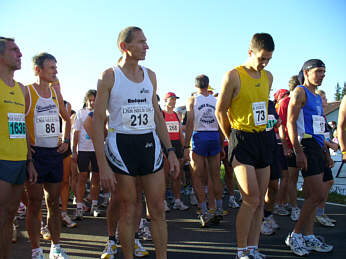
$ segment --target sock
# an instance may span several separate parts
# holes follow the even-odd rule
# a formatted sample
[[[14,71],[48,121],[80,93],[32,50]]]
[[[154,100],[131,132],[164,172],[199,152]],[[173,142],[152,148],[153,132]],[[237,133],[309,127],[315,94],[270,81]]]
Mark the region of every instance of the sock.
[[[41,222],[41,228],[45,227],[44,226],[44,224],[42,220]]]
[[[250,253],[250,254],[254,254],[255,250],[259,249],[258,248],[258,246],[248,246],[247,249]]]
[[[55,244],[51,243],[51,249],[60,249],[60,244]]]
[[[40,251],[40,247],[34,249],[32,249],[32,253],[34,253]]]
[[[216,209],[224,210],[223,209],[222,204],[222,200],[216,200]]]
[[[237,253],[238,257],[244,256],[242,255],[247,251],[247,247],[243,248],[237,248]]]
[[[77,209],[82,209],[83,208],[83,204],[81,202],[77,202]]]
[[[272,216],[272,212],[265,209],[264,210],[264,218],[266,218],[270,216],[271,214]]]
[[[175,199],[175,203],[180,203],[182,201],[179,199]]]
[[[109,236],[109,241],[111,241],[111,240],[115,242],[116,242],[116,239],[114,234],[113,236]]]
[[[206,202],[204,201],[205,202],[201,202],[201,203],[200,206],[201,204],[202,213],[206,213],[208,211]]]
[[[98,200],[92,200],[92,206],[97,206],[98,204]]]
[[[319,206],[316,210],[316,216],[322,216],[324,214],[325,210],[324,208],[319,208]]]
[[[208,194],[208,186],[206,186],[208,185],[204,186],[204,190],[205,194]]]
[[[230,195],[229,197],[229,201],[234,201],[235,199],[234,195]]]

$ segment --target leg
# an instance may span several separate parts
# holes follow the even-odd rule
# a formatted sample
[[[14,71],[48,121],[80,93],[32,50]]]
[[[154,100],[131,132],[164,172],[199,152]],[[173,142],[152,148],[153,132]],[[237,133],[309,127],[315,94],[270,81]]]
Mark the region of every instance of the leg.
[[[89,174],[87,173],[89,172],[80,172],[78,176],[78,182],[76,188],[77,192],[76,195],[77,205],[79,204],[77,203],[82,203],[85,193],[85,185],[88,179]],[[77,207],[78,209],[78,206]]]
[[[44,187],[47,207],[47,221],[48,229],[50,230],[53,244],[59,244],[60,240],[61,226],[61,220],[59,204],[59,196],[61,187],[61,183],[44,183]]]
[[[154,243],[156,251],[156,258],[165,259],[167,258],[167,224],[165,219],[164,204],[163,202],[164,198],[164,178],[163,169],[153,174],[149,174],[141,177],[143,184],[145,194],[147,199],[147,203],[150,213],[152,220],[152,236]]]
[[[265,202],[265,209],[268,211],[272,211],[272,210],[277,199],[276,199],[278,192],[278,179],[274,180],[270,180],[269,183],[268,188],[266,193]]]
[[[26,220],[26,224],[31,244],[32,249],[34,249],[39,248],[40,244],[40,232],[41,224],[40,215],[43,196],[43,189],[41,184],[34,184],[32,185],[27,183],[26,186],[27,191],[28,195],[28,202]]]
[[[297,207],[298,206],[297,201],[297,183],[298,179],[299,171],[297,168],[293,167],[288,167],[288,176],[289,174],[288,182],[288,186],[289,200],[291,204],[293,207]]]
[[[212,183],[216,200],[222,200],[222,182],[220,176],[220,153],[216,154],[218,155],[210,156],[207,158],[208,162],[208,168],[210,179]]]
[[[69,181],[71,169],[71,157],[69,156],[63,160],[63,179],[61,185],[61,196],[62,208],[62,212],[66,212],[68,203],[69,193],[70,186]]]
[[[71,163],[71,188],[75,196],[77,195],[77,190],[78,176],[78,172],[77,163],[71,159],[72,160]]]
[[[282,170],[281,173],[280,184],[280,188],[278,189],[277,202],[279,204],[283,204],[287,202],[286,196],[288,193],[288,171],[286,170]]]
[[[203,180],[202,182],[203,177],[206,173],[205,162],[204,164],[205,157],[199,155],[193,152],[192,151],[192,156],[191,165],[194,189],[196,196],[198,200],[199,204],[200,204],[207,201],[206,200],[204,189],[204,185]]]

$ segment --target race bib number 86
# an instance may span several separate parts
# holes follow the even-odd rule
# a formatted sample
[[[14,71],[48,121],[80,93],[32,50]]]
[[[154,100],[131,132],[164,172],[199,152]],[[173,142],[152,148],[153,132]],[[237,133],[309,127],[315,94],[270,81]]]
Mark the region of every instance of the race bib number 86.
[[[39,137],[55,137],[59,136],[59,126],[60,128],[59,121],[59,116],[37,116],[36,121],[36,136]]]
[[[25,114],[17,113],[8,113],[8,121],[9,133],[9,137],[10,139],[21,138],[26,138],[26,129],[25,118]]]
[[[254,120],[255,126],[263,125],[267,124],[267,107],[266,102],[257,102],[252,104]]]
[[[153,129],[155,128],[154,119],[154,108],[147,105],[139,105],[131,106],[127,105],[122,107],[122,119],[124,127],[130,130],[138,130]]]

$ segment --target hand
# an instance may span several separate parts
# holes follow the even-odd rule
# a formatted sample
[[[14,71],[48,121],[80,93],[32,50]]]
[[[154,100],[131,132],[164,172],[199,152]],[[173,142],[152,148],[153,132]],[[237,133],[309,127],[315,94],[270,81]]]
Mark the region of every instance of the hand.
[[[172,152],[168,152],[168,160],[170,171],[169,171],[171,175],[172,175],[174,179],[177,179],[179,175],[180,171],[180,164],[174,152],[170,151]]]
[[[72,155],[72,161],[76,163],[77,163],[77,152],[73,152]]]
[[[60,92],[61,89],[59,80],[57,78],[56,81],[55,81],[49,84],[55,89],[53,90],[55,90],[59,92]]]
[[[307,169],[307,160],[305,155],[303,151],[301,151],[296,153],[296,164],[298,169],[302,169],[306,171]]]
[[[101,166],[99,171],[100,181],[101,184],[104,189],[111,192],[114,192],[116,187],[117,181],[115,175],[115,174],[111,169],[108,164],[104,164],[106,165]]]
[[[339,149],[339,145],[333,142],[329,142],[329,148],[331,148],[334,152],[338,152],[336,151]]]
[[[28,180],[30,184],[34,184],[38,181],[37,180],[38,175],[34,166],[32,162],[32,161],[28,163],[27,168]]]
[[[65,153],[68,149],[68,144],[66,143],[61,143],[58,147],[57,152],[61,153]]]

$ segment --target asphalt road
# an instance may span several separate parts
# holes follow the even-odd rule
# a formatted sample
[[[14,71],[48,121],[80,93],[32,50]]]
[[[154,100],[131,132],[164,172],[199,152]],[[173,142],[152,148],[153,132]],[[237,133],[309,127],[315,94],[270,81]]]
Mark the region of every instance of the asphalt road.
[[[195,213],[197,208],[193,207],[186,211],[172,211],[167,213],[168,231],[169,235],[168,246],[168,258],[173,259],[226,259],[234,258],[236,250],[235,217],[238,209],[228,209],[229,213],[219,225],[201,229]],[[106,221],[104,217],[95,218],[93,217],[87,217],[82,221],[78,223],[78,227],[73,229],[62,228],[62,236],[61,245],[72,259],[100,258],[102,252],[107,238],[106,225]],[[332,252],[327,254],[311,253],[308,258],[346,258],[346,206],[327,205],[327,214],[337,220],[336,228],[328,228],[317,225],[315,229],[316,234],[321,235],[326,239],[328,243],[333,244],[335,248]],[[268,256],[266,258],[298,258],[284,245],[284,240],[288,233],[292,230],[294,223],[286,216],[275,216],[276,221],[281,227],[274,236],[261,236],[260,247],[260,251]],[[12,247],[12,259],[18,259],[26,258],[31,259],[31,250],[24,222],[23,220],[19,222],[19,234],[18,241]],[[150,251],[150,255],[146,258],[151,259],[155,258],[154,251],[154,247],[152,241],[143,241],[144,246]],[[41,245],[47,258],[49,253],[50,242],[41,239]],[[123,258],[120,248],[120,252],[117,257],[119,259]],[[69,214],[73,213],[71,205]]]

